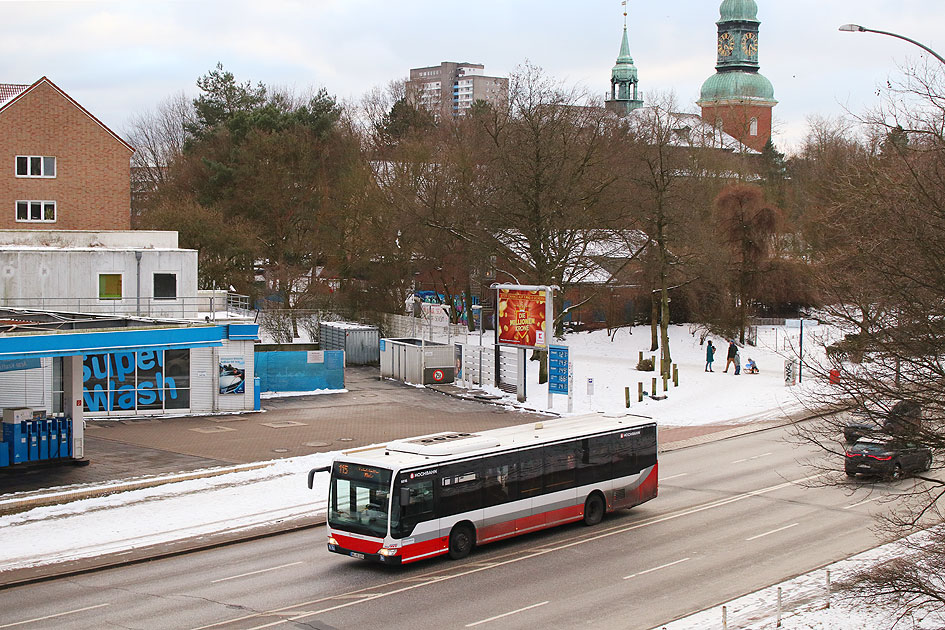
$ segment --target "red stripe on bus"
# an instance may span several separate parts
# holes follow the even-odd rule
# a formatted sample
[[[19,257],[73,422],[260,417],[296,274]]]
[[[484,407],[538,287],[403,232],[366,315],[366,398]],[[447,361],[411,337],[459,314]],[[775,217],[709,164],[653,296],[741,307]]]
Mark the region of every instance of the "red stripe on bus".
[[[436,555],[445,554],[448,550],[448,537],[441,537],[418,543],[416,543],[402,547],[401,551],[402,563],[407,563]]]
[[[382,547],[382,542],[369,540],[347,536],[338,532],[338,530],[332,530],[331,534],[342,548],[361,553],[376,554]]]

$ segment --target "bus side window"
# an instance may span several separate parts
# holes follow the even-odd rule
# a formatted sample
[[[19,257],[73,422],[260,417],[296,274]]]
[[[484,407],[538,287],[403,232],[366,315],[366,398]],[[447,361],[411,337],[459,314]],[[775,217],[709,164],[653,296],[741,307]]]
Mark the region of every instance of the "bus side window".
[[[580,441],[551,445],[543,447],[545,481],[544,488],[546,492],[554,492],[575,487],[578,460],[580,456]]]
[[[538,448],[520,452],[518,471],[516,482],[518,492],[518,498],[529,498],[541,494],[543,469],[542,449]]]
[[[622,477],[632,475],[640,472],[635,466],[633,448],[634,436],[628,433],[613,434],[614,445],[613,458],[613,477]]]
[[[657,460],[657,439],[655,426],[647,426],[640,429],[640,434],[633,437],[633,446],[635,463],[635,467],[638,472],[656,464]]]
[[[479,509],[482,507],[482,490],[483,482],[481,473],[477,464],[463,463],[440,468],[440,483],[437,512],[438,516],[443,517]]]
[[[483,507],[490,507],[508,502],[512,497],[512,477],[513,467],[507,456],[486,458],[483,462]]]
[[[581,456],[578,469],[577,485],[585,485],[599,482],[610,478],[612,461],[611,445],[614,439],[612,435],[605,435],[588,438],[581,440]]]

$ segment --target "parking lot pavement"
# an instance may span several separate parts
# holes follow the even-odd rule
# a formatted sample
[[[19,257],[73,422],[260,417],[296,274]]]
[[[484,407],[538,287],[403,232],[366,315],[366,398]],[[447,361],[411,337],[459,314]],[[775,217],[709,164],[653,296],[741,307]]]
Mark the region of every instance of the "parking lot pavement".
[[[86,421],[86,455],[90,465],[13,470],[0,475],[0,495],[73,484],[84,484],[297,456],[352,448],[394,439],[449,430],[477,431],[523,423],[539,416],[448,396],[442,393],[379,379],[377,367],[350,367],[346,369],[346,393],[265,399],[262,413],[172,418],[100,419]]]

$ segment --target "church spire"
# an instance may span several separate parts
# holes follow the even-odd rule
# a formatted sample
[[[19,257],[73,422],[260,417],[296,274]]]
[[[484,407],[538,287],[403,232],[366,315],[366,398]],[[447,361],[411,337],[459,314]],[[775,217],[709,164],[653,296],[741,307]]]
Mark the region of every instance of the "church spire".
[[[623,8],[624,26],[620,50],[616,63],[612,70],[611,89],[606,105],[607,109],[613,111],[622,116],[637,108],[642,107],[643,103],[642,98],[638,91],[638,73],[631,55],[628,36],[626,0],[622,2]]]

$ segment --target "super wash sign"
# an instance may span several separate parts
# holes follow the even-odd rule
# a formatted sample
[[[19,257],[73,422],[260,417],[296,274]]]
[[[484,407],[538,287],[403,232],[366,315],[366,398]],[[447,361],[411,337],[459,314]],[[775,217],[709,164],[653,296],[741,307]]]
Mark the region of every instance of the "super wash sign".
[[[499,337],[498,342],[502,344],[513,345],[525,347],[546,346],[546,295],[544,291],[536,291],[499,289],[498,317]]]

